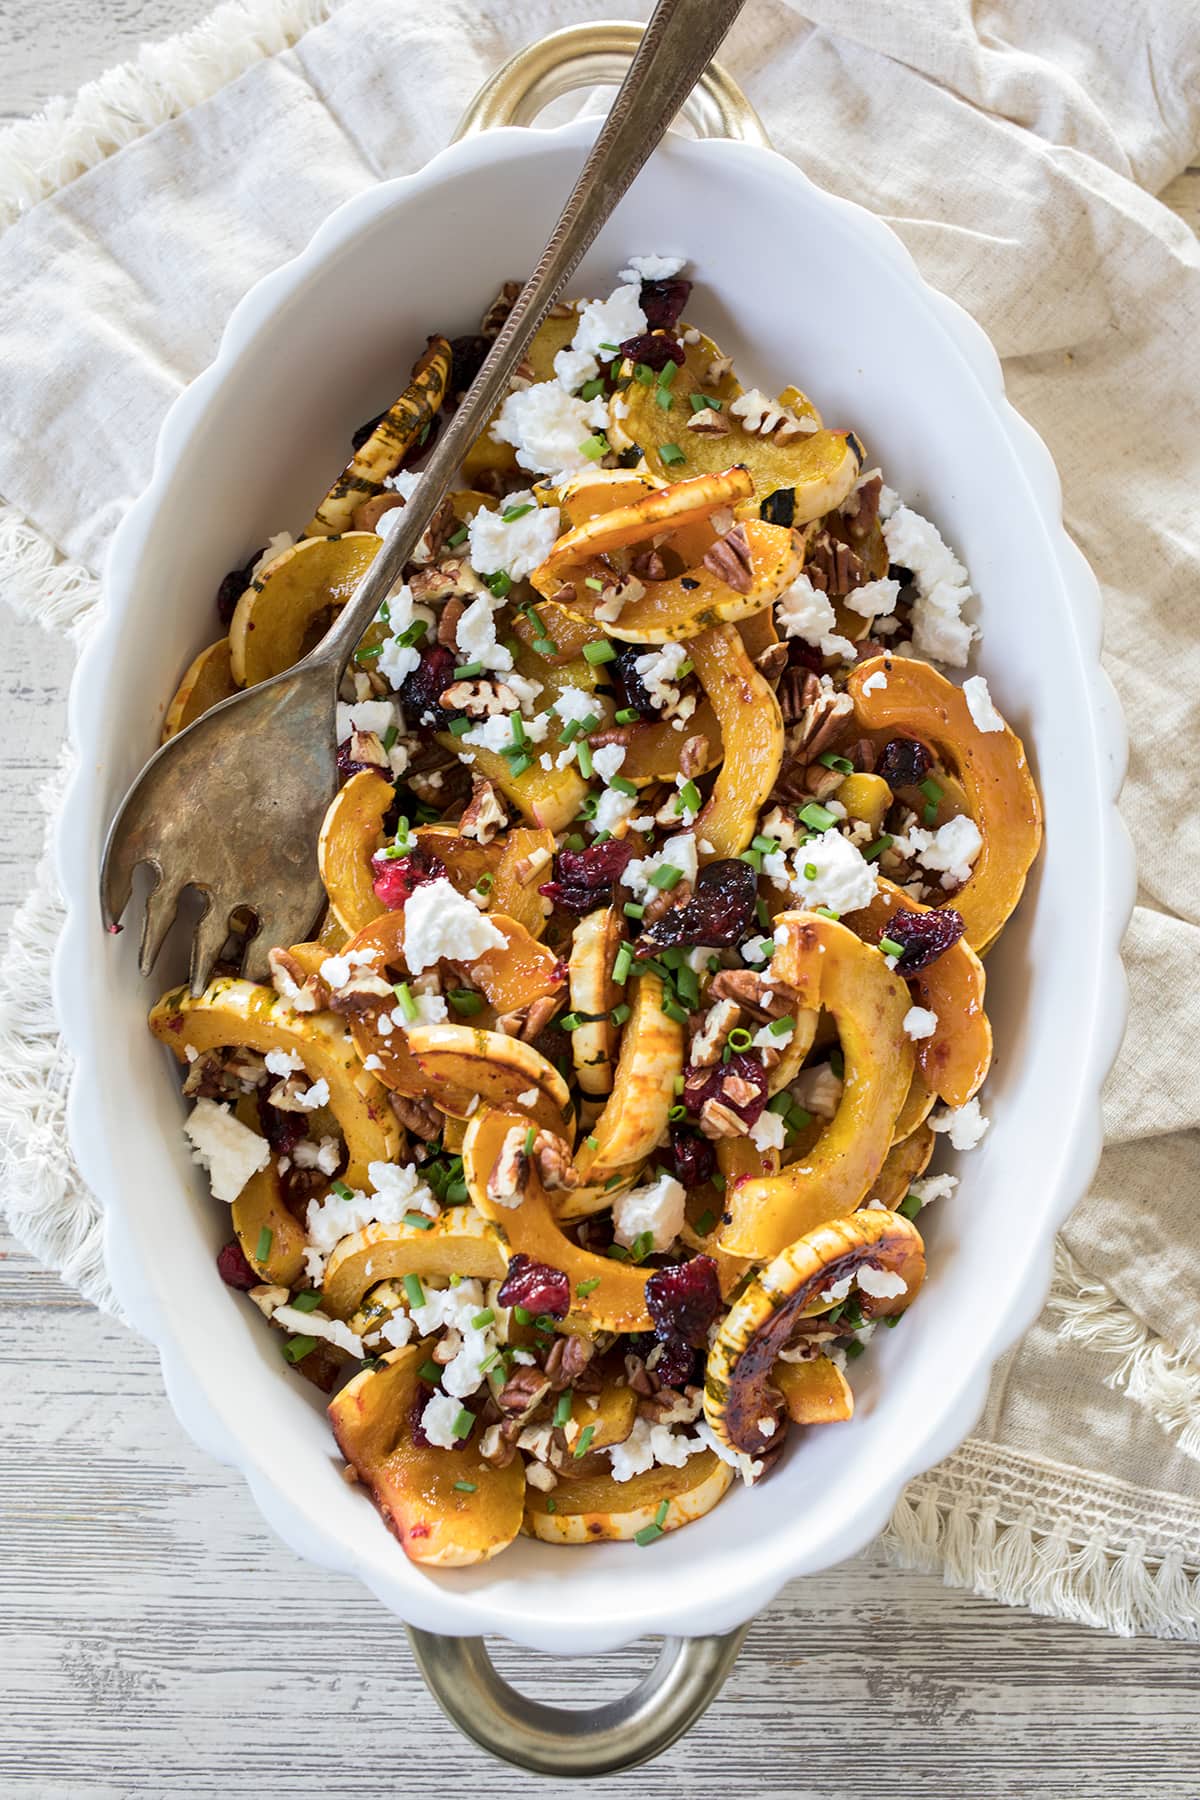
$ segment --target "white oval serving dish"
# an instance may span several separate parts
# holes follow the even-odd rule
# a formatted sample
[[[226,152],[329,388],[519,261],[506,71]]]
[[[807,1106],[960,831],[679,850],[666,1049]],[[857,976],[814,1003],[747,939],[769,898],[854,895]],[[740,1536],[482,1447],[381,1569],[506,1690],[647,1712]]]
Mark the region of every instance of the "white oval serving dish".
[[[532,266],[596,129],[585,121],[547,132],[508,128],[454,145],[414,176],[379,184],[334,213],[298,258],[258,284],[233,313],[214,364],[174,405],[163,426],[151,485],[118,530],[107,567],[105,616],[81,660],[72,691],[71,733],[79,758],[60,828],[60,877],[69,910],[56,969],[56,1006],[76,1063],[70,1110],[72,1142],[85,1178],[106,1207],[111,1277],[130,1321],[158,1345],[170,1398],[185,1428],[214,1455],[241,1468],[267,1520],[303,1556],[355,1574],[406,1621],[444,1634],[496,1633],[559,1654],[604,1650],[648,1633],[713,1634],[748,1620],[790,1579],[844,1559],[884,1527],[903,1483],[951,1451],[980,1413],[993,1360],[1037,1315],[1048,1286],[1055,1229],[1084,1192],[1100,1149],[1100,1087],[1120,1039],[1126,1001],[1118,948],[1132,898],[1132,859],[1114,807],[1126,750],[1116,702],[1099,668],[1100,606],[1096,582],[1062,528],[1058,483],[1046,448],[1005,401],[998,361],[983,334],[954,304],[926,287],[896,236],[866,212],[819,190],[783,158],[751,144],[669,138],[618,209],[572,285],[575,292],[607,291],[629,253],[686,253],[698,286],[692,317],[769,390],[795,379],[834,423],[853,426],[903,496],[935,519],[972,573],[985,635],[977,659],[1001,708],[1026,740],[1045,798],[1046,844],[1020,910],[987,966],[998,1055],[984,1098],[992,1130],[962,1164],[958,1197],[926,1214],[931,1272],[918,1307],[855,1368],[858,1411],[850,1425],[794,1438],[782,1467],[758,1489],[734,1491],[711,1516],[644,1551],[629,1544],[569,1551],[522,1540],[493,1564],[434,1576],[412,1566],[362,1494],[344,1483],[318,1395],[287,1371],[274,1334],[217,1276],[213,1255],[229,1230],[186,1152],[177,1077],[145,1027],[145,1011],[172,971],[139,981],[133,931],[112,942],[102,932],[95,882],[104,830],[123,792],[157,742],[163,708],[187,659],[212,635],[216,583],[273,531],[305,518],[357,424],[392,399],[429,330],[469,330],[501,281]]]

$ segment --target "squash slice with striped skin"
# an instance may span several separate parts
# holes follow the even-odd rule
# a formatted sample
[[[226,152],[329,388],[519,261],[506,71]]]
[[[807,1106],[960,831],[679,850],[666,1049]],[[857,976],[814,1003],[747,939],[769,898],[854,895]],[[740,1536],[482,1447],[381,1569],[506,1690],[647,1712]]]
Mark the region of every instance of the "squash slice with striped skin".
[[[200,652],[188,667],[165,714],[161,734],[161,742],[166,742],[220,702],[231,697],[239,690],[233,675],[229,638],[223,637]]]
[[[367,1292],[381,1280],[401,1280],[405,1274],[447,1277],[454,1275],[490,1280],[502,1278],[508,1264],[496,1230],[472,1208],[460,1206],[446,1209],[425,1228],[403,1223],[372,1223],[341,1239],[327,1260],[322,1287],[325,1307],[333,1318],[350,1318]]]
[[[680,1468],[654,1467],[620,1484],[610,1475],[598,1474],[559,1484],[552,1495],[529,1487],[526,1492],[525,1529],[542,1542],[573,1545],[607,1541],[631,1541],[644,1529],[657,1524],[663,1533],[674,1531],[711,1511],[723,1498],[734,1478],[734,1470],[708,1449],[695,1454]]]
[[[507,1547],[520,1532],[525,1490],[524,1463],[519,1456],[503,1469],[485,1462],[478,1452],[479,1428],[461,1446],[447,1450],[417,1443],[412,1434],[412,1416],[424,1390],[419,1372],[436,1344],[432,1338],[385,1355],[376,1368],[360,1371],[328,1406],[328,1416],[340,1450],[370,1493],[385,1522],[412,1561],[427,1567],[454,1568],[485,1562]]]
[[[723,1318],[706,1364],[704,1411],[713,1433],[729,1448],[757,1457],[779,1446],[786,1409],[783,1395],[773,1384],[778,1359],[801,1319],[827,1310],[834,1303],[823,1298],[832,1285],[868,1266],[900,1277],[905,1284],[902,1294],[880,1299],[860,1289],[855,1294],[867,1319],[896,1315],[913,1302],[925,1275],[924,1247],[919,1232],[905,1217],[885,1211],[870,1210],[822,1224],[789,1244],[751,1281]],[[775,1422],[775,1430],[762,1431],[763,1420]]]
[[[727,625],[712,629],[690,642],[687,649],[720,725],[726,755],[694,827],[696,839],[712,846],[700,852],[704,861],[737,856],[751,843],[760,811],[777,778],[783,757],[785,735],[780,707],[773,689],[752,664],[736,627]]]
[[[374,532],[347,532],[337,537],[309,537],[280,553],[253,581],[239,600],[229,631],[232,675],[240,686],[253,686],[295,665],[310,648],[327,616],[336,613],[352,594],[370,566],[382,542]]]
[[[964,916],[967,942],[977,950],[991,944],[1020,900],[1029,869],[1040,850],[1042,832],[1040,801],[1020,740],[1006,725],[1002,731],[981,732],[972,719],[964,693],[928,665],[915,659],[880,656],[856,665],[847,682],[860,731],[902,733],[931,746],[962,783],[969,810],[982,838],[982,847],[965,884],[945,902]],[[886,686],[870,689],[866,686],[874,674],[884,674]]]
[[[304,534],[310,539],[348,531],[355,512],[364,501],[382,492],[385,479],[395,474],[423,432],[428,432],[445,396],[451,370],[452,351],[446,338],[434,335],[413,368],[410,383],[376,425],[322,501]]]
[[[845,1062],[845,1085],[838,1109],[808,1154],[769,1178],[744,1181],[726,1198],[731,1220],[720,1236],[723,1249],[758,1260],[775,1256],[803,1232],[855,1210],[868,1193],[885,1160],[913,1074],[912,1046],[902,1026],[910,1001],[905,983],[890,971],[883,956],[840,923],[812,913],[788,913],[776,923],[786,934],[772,956],[771,973],[797,990],[802,1006],[826,1008],[837,1024]]]
[[[318,841],[318,866],[334,917],[346,932],[356,933],[387,910],[374,892],[371,858],[383,843],[383,822],[394,800],[394,787],[386,777],[368,768],[356,772],[338,791],[325,814]]]
[[[606,1095],[611,1092],[620,1033],[610,1014],[622,999],[622,990],[613,979],[613,965],[625,937],[622,915],[616,906],[601,908],[581,918],[574,930],[569,967],[570,1008],[585,1019],[570,1034],[572,1058],[579,1087],[588,1095]]]
[[[799,1362],[776,1361],[771,1375],[771,1383],[782,1395],[787,1416],[795,1424],[810,1425],[845,1421],[853,1417],[854,1403],[853,1392],[844,1375],[829,1357],[821,1355]]]
[[[567,1273],[571,1285],[572,1307],[564,1323],[565,1329],[635,1332],[652,1328],[644,1294],[649,1271],[584,1250],[564,1234],[535,1170],[531,1168],[523,1197],[515,1208],[499,1204],[488,1194],[488,1182],[510,1130],[526,1131],[527,1114],[484,1106],[470,1119],[462,1149],[464,1173],[473,1204],[501,1233],[509,1258],[519,1253]],[[588,1290],[580,1296],[580,1285]]]
[[[682,1072],[684,1048],[683,1026],[662,1011],[663,987],[659,977],[648,971],[627,983],[627,1001],[632,1011],[624,1026],[611,1094],[587,1141],[580,1149],[575,1162],[583,1188],[565,1193],[560,1216],[575,1217],[597,1208],[592,1202],[601,1194],[600,1205],[610,1203],[614,1192],[606,1184],[633,1174],[654,1151],[667,1126],[667,1114],[674,1101],[674,1079]]]
[[[373,1161],[393,1161],[400,1151],[401,1133],[383,1086],[362,1064],[350,1032],[340,1018],[329,1012],[295,1013],[271,988],[240,979],[224,977],[211,982],[201,995],[193,997],[185,986],[170,991],[158,1001],[149,1014],[150,1030],[184,1063],[189,1046],[198,1052],[241,1045],[264,1054],[274,1049],[299,1055],[311,1084],[323,1079],[329,1084],[329,1106],[345,1139],[350,1164],[344,1179],[352,1186],[366,1186],[368,1165]]]

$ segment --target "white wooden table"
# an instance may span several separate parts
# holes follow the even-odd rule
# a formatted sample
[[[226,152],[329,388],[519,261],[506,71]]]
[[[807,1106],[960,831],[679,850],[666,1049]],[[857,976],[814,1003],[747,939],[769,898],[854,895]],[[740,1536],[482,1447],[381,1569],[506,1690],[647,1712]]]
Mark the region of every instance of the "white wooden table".
[[[151,1349],[93,1311],[0,1235],[0,1408],[0,1794],[16,1800],[180,1795],[192,1800],[325,1800],[399,1794],[448,1800],[473,1787],[506,1797],[550,1786],[488,1762],[438,1715],[411,1663],[401,1627],[353,1582],[302,1565],[265,1531],[239,1480],[197,1451],[172,1419]],[[942,1588],[936,1580],[890,1570],[869,1554],[821,1577],[794,1584],[754,1626],[723,1696],[689,1739],[650,1768],[590,1787],[597,1796],[727,1796],[740,1790],[805,1800],[866,1800],[870,1796],[1024,1800],[1193,1800],[1200,1791],[1200,1653],[1192,1646],[1121,1640],[1014,1612]],[[140,39],[184,28],[207,10],[203,0],[60,0],[60,6],[0,11],[0,120],[18,116],[132,53]],[[70,660],[63,646],[13,621],[0,603],[0,783],[6,798],[0,844],[0,927],[23,896],[42,830],[29,778],[52,767],[61,735]],[[560,1665],[508,1646],[497,1651],[503,1672],[553,1702],[617,1695],[650,1660],[645,1645],[590,1664]],[[1200,215],[1200,168],[1179,180],[1166,198],[1195,225]]]

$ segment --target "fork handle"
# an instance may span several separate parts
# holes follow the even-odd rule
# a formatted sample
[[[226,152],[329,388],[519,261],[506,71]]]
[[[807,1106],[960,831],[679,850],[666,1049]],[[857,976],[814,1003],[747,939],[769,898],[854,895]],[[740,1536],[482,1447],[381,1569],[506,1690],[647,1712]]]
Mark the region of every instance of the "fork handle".
[[[451,484],[465,454],[505,394],[512,375],[549,310],[617,204],[660,141],[744,5],[746,0],[658,0],[627,74],[537,266],[519,296],[463,402],[438,440],[397,528],[389,533],[362,582],[307,661],[344,669],[364,633],[390,592]]]

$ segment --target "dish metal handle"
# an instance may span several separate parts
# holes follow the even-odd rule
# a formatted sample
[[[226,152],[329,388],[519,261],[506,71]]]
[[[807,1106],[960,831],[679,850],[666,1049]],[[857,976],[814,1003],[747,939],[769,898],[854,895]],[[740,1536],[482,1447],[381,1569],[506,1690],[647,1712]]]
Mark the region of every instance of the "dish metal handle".
[[[485,81],[465,111],[454,135],[454,142],[497,127],[530,125],[542,110],[560,96],[579,89],[620,82],[643,34],[641,24],[616,21],[602,21],[566,27],[518,51]],[[737,139],[769,149],[770,141],[758,115],[739,86],[719,63],[713,60],[681,108],[682,114],[700,137]]]
[[[415,1660],[431,1693],[452,1722],[485,1751],[528,1772],[565,1778],[593,1778],[648,1762],[666,1750],[698,1720],[726,1680],[749,1626],[745,1625],[730,1633],[703,1637],[665,1639],[655,1665],[629,1693],[616,1701],[589,1709],[564,1709],[524,1697],[498,1674],[481,1637],[447,1637],[407,1626]]]

